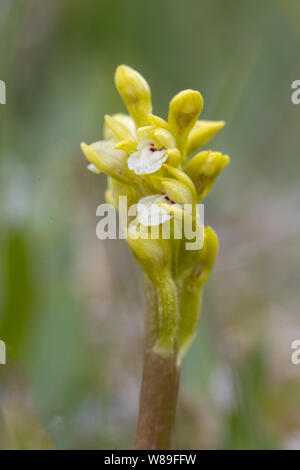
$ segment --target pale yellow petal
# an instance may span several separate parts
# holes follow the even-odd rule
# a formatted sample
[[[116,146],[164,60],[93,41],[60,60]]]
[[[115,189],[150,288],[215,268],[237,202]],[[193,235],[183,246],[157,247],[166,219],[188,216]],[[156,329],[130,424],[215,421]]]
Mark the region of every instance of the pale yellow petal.
[[[129,129],[121,122],[117,119],[106,114],[105,119],[105,123],[107,127],[112,133],[114,137],[117,141],[133,139],[133,136]]]
[[[129,130],[131,134],[130,138],[136,138],[136,127],[132,117],[127,114],[120,113],[116,113],[111,116],[112,118],[116,120],[122,124]],[[103,136],[104,140],[116,140],[116,138],[114,134],[111,129],[107,126],[105,122],[104,121],[103,132]]]
[[[127,153],[122,150],[116,150],[114,147],[114,143],[109,141],[101,141],[88,145],[82,142],[81,147],[84,154],[90,163],[94,165],[100,171],[112,177],[124,182],[128,182],[132,181],[132,175],[128,168],[127,163]]]
[[[194,201],[193,200],[193,196],[191,191],[188,186],[181,182],[177,180],[173,179],[168,179],[166,178],[161,181],[164,190],[168,197],[174,202],[180,205],[188,204],[192,205]]]
[[[196,123],[189,134],[185,147],[184,153],[188,156],[205,144],[221,129],[224,127],[225,123],[224,121],[200,121],[202,120],[196,122]]]

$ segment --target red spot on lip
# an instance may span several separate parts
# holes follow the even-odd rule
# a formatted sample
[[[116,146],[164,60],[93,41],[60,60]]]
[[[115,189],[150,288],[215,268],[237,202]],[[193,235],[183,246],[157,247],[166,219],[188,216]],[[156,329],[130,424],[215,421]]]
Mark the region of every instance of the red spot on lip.
[[[164,196],[166,200],[172,204],[174,204],[176,203],[172,200],[164,193]]]
[[[164,150],[164,147],[162,147],[159,149],[155,148],[155,144],[151,143],[153,144],[150,144],[150,151],[152,152]]]

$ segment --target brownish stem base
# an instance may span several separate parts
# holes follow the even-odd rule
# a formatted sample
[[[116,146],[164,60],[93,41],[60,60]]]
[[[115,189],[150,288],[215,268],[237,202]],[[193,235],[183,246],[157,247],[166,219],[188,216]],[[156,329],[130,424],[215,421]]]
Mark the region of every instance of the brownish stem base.
[[[138,420],[136,436],[135,449],[140,450],[166,450],[170,448],[170,444],[171,436],[174,425],[176,405],[178,392],[180,371],[176,364],[176,353],[169,357],[165,358],[153,352],[153,347],[156,337],[157,313],[155,293],[153,287],[147,284],[148,309],[146,323],[146,345],[145,349],[143,373],[140,397],[139,415]]]

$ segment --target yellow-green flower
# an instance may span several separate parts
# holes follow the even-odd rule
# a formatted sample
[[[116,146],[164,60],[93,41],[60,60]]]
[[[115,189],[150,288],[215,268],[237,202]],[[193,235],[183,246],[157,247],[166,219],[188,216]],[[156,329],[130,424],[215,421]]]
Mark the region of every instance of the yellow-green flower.
[[[130,115],[120,114],[105,117],[103,139],[88,145],[82,142],[81,147],[89,162],[88,169],[98,174],[103,172],[108,176],[107,201],[119,208],[119,196],[127,196],[130,205],[137,204],[137,215],[130,218],[126,227],[127,241],[139,264],[156,288],[159,308],[158,338],[153,350],[164,356],[179,348],[180,360],[188,348],[195,334],[200,306],[202,288],[210,274],[217,252],[217,236],[210,227],[205,228],[198,212],[197,203],[207,196],[217,178],[229,161],[228,156],[212,151],[203,151],[192,156],[201,146],[206,144],[224,125],[223,120],[218,122],[198,120],[203,107],[203,98],[198,91],[184,90],[171,99],[167,121],[152,113],[151,91],[146,81],[138,72],[127,66],[122,65],[117,68],[115,75],[115,83]],[[201,232],[205,243],[193,250],[186,249],[187,234],[180,238],[176,236],[178,225],[184,221],[190,222],[194,238]],[[167,222],[170,227],[169,237],[163,237]]]

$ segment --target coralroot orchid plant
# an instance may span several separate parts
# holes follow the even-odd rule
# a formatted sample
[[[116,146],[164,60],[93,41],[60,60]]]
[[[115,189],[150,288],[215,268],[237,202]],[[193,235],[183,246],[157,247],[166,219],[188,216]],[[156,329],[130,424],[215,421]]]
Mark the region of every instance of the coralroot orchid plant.
[[[150,89],[144,78],[130,67],[122,65],[117,68],[115,75],[115,83],[130,115],[120,114],[105,116],[104,139],[88,145],[82,142],[81,147],[89,163],[88,168],[95,173],[105,173],[108,177],[106,201],[119,210],[121,197],[127,197],[128,205],[137,207],[136,215],[126,218],[126,237],[128,244],[145,275],[145,289],[147,304],[145,352],[135,449],[168,449],[174,422],[181,362],[195,337],[201,307],[202,291],[213,267],[218,249],[218,237],[210,226],[204,228],[197,205],[209,194],[215,181],[229,161],[228,156],[209,150],[202,151],[191,158],[195,151],[208,142],[223,126],[224,122],[197,120],[203,108],[203,99],[198,91],[186,90],[179,93],[171,100],[167,121],[153,114]],[[176,236],[183,220],[189,222],[192,228],[192,237],[202,240],[194,249],[188,249],[186,235]],[[164,236],[163,227],[169,223],[169,237]],[[154,226],[156,235],[152,236]]]

